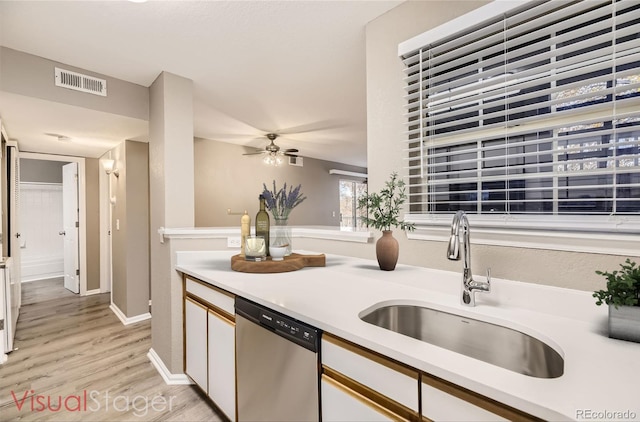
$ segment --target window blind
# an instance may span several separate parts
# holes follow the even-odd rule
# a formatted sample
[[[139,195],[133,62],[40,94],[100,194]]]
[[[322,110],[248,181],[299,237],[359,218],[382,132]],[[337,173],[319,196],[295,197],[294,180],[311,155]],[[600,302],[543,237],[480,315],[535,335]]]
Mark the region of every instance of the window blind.
[[[410,213],[449,213],[459,210],[481,214],[639,214],[640,207],[640,4],[636,1],[590,1],[532,1],[519,8],[450,37],[432,42],[401,57],[405,64],[406,134],[404,140],[409,178]]]

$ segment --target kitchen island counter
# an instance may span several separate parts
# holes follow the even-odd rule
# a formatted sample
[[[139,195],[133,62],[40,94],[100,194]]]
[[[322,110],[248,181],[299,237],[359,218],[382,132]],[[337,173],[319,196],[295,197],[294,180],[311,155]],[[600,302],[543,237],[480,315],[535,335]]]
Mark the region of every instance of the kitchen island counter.
[[[289,273],[267,274],[249,274],[231,271],[230,259],[234,252],[224,251],[206,252],[177,252],[177,270],[207,283],[285,314],[408,365],[543,419],[550,420],[601,420],[605,419],[640,420],[640,407],[635,386],[635,375],[640,374],[640,344],[607,338],[607,308],[596,306],[589,292],[497,279],[492,279],[492,292],[476,295],[477,307],[461,306],[459,297],[461,273],[436,270],[399,264],[393,272],[381,271],[375,261],[336,255],[326,255],[326,267],[303,269]],[[550,345],[564,357],[564,375],[554,379],[541,379],[521,374],[363,322],[358,316],[380,303],[419,305],[513,328],[537,338]]]

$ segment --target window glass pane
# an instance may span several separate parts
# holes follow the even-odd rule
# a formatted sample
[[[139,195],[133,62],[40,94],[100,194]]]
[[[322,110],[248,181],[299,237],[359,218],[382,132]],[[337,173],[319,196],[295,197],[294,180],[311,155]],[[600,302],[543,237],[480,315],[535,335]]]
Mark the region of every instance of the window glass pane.
[[[608,175],[604,176],[582,176],[562,177],[558,178],[558,213],[600,214],[609,213],[613,212],[613,191],[610,186],[612,183],[612,177]]]
[[[367,184],[362,182],[355,182],[356,204],[360,197],[364,196],[367,192]],[[355,228],[366,228],[366,225],[362,222],[362,217],[366,216],[366,210],[356,210],[356,219]]]
[[[366,210],[358,210],[357,207],[358,200],[362,195],[366,193],[366,184],[361,182],[349,180],[340,180],[339,184],[340,196],[340,228],[363,228],[365,227],[362,221],[362,217]]]
[[[640,208],[640,173],[625,173],[617,176],[617,185],[616,194],[617,198],[616,203],[616,212],[621,213],[637,213]]]

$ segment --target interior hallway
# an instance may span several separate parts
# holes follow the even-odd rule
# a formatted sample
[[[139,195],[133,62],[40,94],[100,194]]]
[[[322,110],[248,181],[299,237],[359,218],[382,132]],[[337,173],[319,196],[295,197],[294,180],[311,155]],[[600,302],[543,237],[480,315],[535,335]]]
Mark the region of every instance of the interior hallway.
[[[22,285],[23,302],[18,323],[14,348],[6,363],[0,366],[0,421],[27,420],[53,420],[76,421],[131,420],[220,421],[220,417],[214,412],[206,400],[194,387],[181,385],[166,385],[146,356],[151,346],[150,320],[124,327],[109,308],[110,294],[81,297],[64,289],[61,279],[26,283]],[[63,407],[56,411],[61,401]]]

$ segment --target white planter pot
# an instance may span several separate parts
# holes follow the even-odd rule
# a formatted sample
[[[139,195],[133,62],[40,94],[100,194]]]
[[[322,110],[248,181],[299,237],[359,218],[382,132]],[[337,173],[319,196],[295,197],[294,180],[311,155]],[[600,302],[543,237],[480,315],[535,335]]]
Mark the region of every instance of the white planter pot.
[[[614,305],[609,305],[609,337],[624,340],[636,342],[640,342],[640,306],[620,306],[616,309]]]

